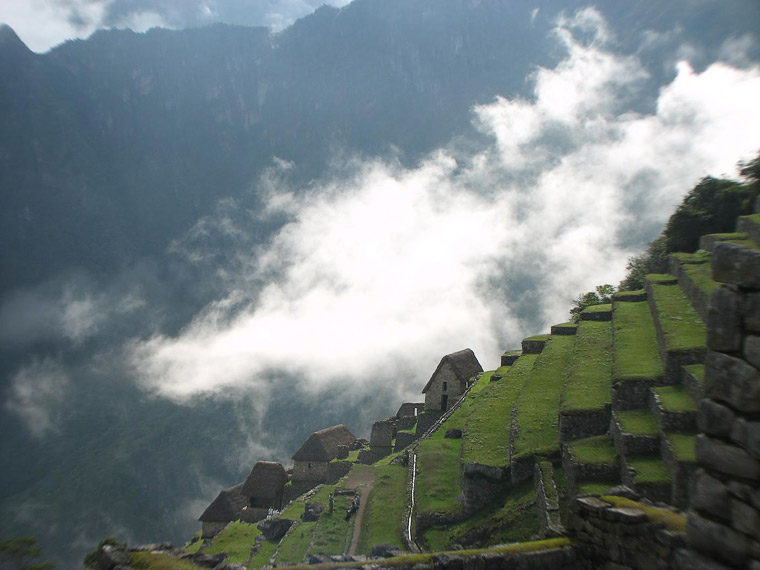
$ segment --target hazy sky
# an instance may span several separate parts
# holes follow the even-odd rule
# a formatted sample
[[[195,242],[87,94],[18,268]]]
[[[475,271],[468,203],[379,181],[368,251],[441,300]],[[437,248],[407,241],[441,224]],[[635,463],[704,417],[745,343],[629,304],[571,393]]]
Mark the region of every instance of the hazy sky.
[[[202,26],[216,22],[253,26],[266,26],[279,30],[289,25],[295,20],[310,13],[323,4],[338,6],[348,4],[350,0],[3,0],[0,4],[0,22],[10,25],[29,48],[36,52],[44,52],[68,39],[85,38],[98,29],[113,27],[118,28],[128,28],[141,33],[153,27],[181,28]]]

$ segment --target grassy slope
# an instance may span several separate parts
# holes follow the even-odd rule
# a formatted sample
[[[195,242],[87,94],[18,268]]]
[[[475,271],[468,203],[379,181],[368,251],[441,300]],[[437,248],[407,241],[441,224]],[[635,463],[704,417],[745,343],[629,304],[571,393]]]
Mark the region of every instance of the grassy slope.
[[[558,449],[558,411],[560,394],[562,390],[565,370],[571,356],[575,336],[552,336],[536,361],[517,399],[517,421],[519,428],[519,434],[514,443],[514,454],[516,458],[533,454],[542,455],[550,453]]]
[[[619,459],[615,448],[611,440],[608,435],[600,435],[572,442],[568,444],[571,450],[573,458],[579,463],[588,464],[605,464],[609,465],[618,463]]]
[[[571,410],[598,409],[603,407],[610,402],[610,385],[612,354],[612,337],[611,326],[610,322],[581,321],[577,331],[572,360],[568,368],[561,405],[562,409]]]
[[[215,554],[224,552],[228,555],[227,562],[237,564],[246,564],[249,558],[251,549],[254,543],[255,539],[260,533],[255,524],[249,524],[238,521],[229,524],[225,529],[214,538],[212,544],[203,550],[203,554]]]
[[[688,394],[682,385],[666,386],[656,387],[652,389],[659,395],[663,408],[671,412],[691,412],[696,411],[696,405],[694,401]]]
[[[659,322],[663,332],[666,350],[690,350],[704,348],[705,344],[706,327],[681,289],[676,285],[663,285],[653,284],[651,288],[654,299],[659,315]]]
[[[500,467],[506,466],[508,462],[509,430],[513,403],[538,355],[526,355],[521,357],[510,367],[502,367],[495,372],[504,376],[500,381],[490,383],[472,398],[472,407],[468,415],[463,443],[463,459],[465,463],[475,462],[485,465]]]
[[[655,436],[659,434],[659,428],[654,419],[649,409],[635,409],[637,410],[619,411],[615,412],[615,416],[620,424],[621,428],[624,433],[633,434]]]
[[[373,466],[375,473],[375,480],[374,487],[368,499],[367,509],[361,531],[357,553],[369,555],[374,544],[388,543],[402,546],[401,528],[403,516],[407,502],[407,468],[399,465]]]
[[[420,441],[418,448],[418,457],[417,461],[418,469],[417,484],[419,489],[425,491],[417,493],[417,504],[419,512],[431,512],[448,513],[461,511],[462,507],[461,503],[457,500],[461,490],[460,481],[460,465],[461,439],[444,439],[445,428],[441,428],[429,439]]]
[[[618,381],[626,379],[648,379],[653,380],[662,376],[663,369],[659,353],[655,329],[648,302],[615,302],[613,320],[614,347],[613,360],[613,381]]]

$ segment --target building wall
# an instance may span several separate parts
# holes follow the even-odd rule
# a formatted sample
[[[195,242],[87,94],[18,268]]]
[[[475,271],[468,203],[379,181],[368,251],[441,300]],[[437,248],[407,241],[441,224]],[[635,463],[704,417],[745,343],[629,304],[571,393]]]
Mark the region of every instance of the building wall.
[[[308,462],[304,461],[295,461],[293,469],[293,479],[301,481],[310,481],[323,482],[327,480],[328,463],[315,461]]]
[[[202,522],[202,538],[211,538],[215,536],[223,530],[229,523],[225,522]]]
[[[443,395],[447,396],[447,402],[446,409],[452,405],[462,394],[465,388],[457,379],[455,373],[447,361],[438,371],[425,394],[425,410],[429,411],[433,410],[444,411],[441,405]],[[447,385],[444,391],[444,382]]]

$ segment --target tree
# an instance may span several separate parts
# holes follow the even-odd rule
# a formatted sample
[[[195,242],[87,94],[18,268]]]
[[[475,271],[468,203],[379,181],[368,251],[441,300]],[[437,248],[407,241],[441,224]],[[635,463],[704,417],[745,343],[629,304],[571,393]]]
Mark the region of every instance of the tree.
[[[19,538],[11,539],[0,542],[0,567],[10,566],[17,570],[49,570],[55,567],[55,564],[48,562],[36,562],[35,560],[42,556],[42,548],[37,543],[37,539],[33,537],[21,537]]]
[[[580,314],[585,308],[594,305],[611,303],[616,288],[611,284],[597,285],[594,291],[581,294],[574,300],[574,305],[570,312],[573,322],[577,322],[580,318]]]

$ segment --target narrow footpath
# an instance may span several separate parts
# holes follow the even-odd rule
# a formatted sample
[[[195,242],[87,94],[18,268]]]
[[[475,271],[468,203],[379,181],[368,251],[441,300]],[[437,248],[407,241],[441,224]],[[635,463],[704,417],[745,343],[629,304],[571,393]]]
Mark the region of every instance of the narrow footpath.
[[[354,526],[351,544],[348,551],[347,555],[354,555],[358,546],[365,511],[366,511],[369,495],[374,486],[375,476],[371,469],[363,468],[353,470],[346,482],[346,488],[356,490],[360,498],[360,504],[359,509],[355,515]]]

